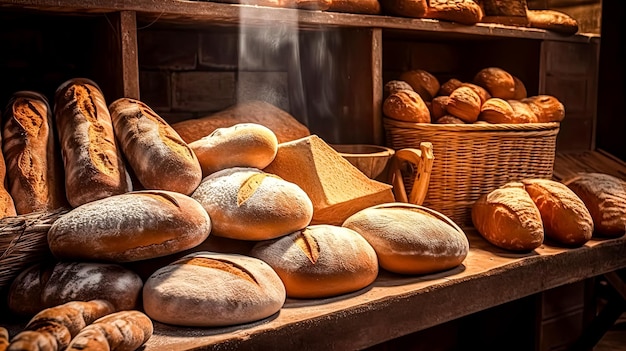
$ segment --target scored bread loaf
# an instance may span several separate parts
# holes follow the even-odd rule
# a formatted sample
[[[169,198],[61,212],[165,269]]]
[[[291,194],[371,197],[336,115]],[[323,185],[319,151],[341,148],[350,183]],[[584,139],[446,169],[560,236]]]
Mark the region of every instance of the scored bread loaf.
[[[399,90],[389,95],[383,102],[383,113],[390,118],[401,121],[419,123],[429,123],[431,120],[430,112],[422,97],[417,92],[409,90]]]
[[[9,188],[14,202],[17,214],[25,214],[37,211],[52,210],[65,206],[66,202],[63,187],[62,163],[55,147],[55,140],[52,111],[46,97],[39,93],[30,91],[20,91],[13,94],[6,108],[4,116],[3,139],[2,149],[8,169]]]
[[[7,350],[12,351],[35,350],[60,351],[65,350],[73,337],[81,330],[99,318],[114,312],[113,306],[108,301],[102,300],[93,300],[85,302],[73,301],[65,304],[45,309],[35,315],[28,323],[23,330],[12,338]]]
[[[539,122],[537,116],[534,112],[530,105],[518,100],[508,100],[508,102],[511,107],[513,111],[513,116],[512,123],[535,123]]]
[[[520,100],[528,105],[537,117],[538,122],[546,123],[549,122],[561,122],[565,116],[565,109],[563,104],[558,99],[553,96],[547,95],[537,95]]]
[[[449,96],[445,108],[448,113],[462,120],[467,123],[472,123],[476,121],[481,111],[481,97],[471,87],[465,86],[461,86],[452,92]]]
[[[440,88],[440,85],[438,80],[435,76],[428,72],[424,70],[418,69],[414,69],[416,70],[411,70],[401,73],[399,79],[408,83],[412,87],[415,92],[417,92],[424,101],[431,101],[437,94]]]
[[[183,141],[175,130],[148,106],[140,101],[128,98],[122,98],[113,102],[109,107],[117,139],[124,154],[135,175],[145,189],[164,190],[177,192],[188,195],[193,192],[202,179],[202,170],[196,156],[187,143]]]
[[[121,152],[117,146],[110,116],[103,94],[97,84],[90,80],[83,78],[75,78],[67,81],[60,85],[55,93],[55,103],[54,112],[57,130],[64,164],[66,197],[71,206],[75,207],[89,202],[130,191],[132,187],[131,180],[125,166]]]
[[[144,313],[134,310],[116,312],[97,319],[91,324],[82,329],[70,342],[66,351],[101,350],[124,350],[131,351],[136,350],[142,346],[152,336],[153,330],[153,325],[151,320]]]
[[[515,113],[512,106],[505,100],[498,98],[490,98],[482,105],[480,114],[478,120],[496,124],[497,123],[518,123],[518,121],[515,117]]]
[[[448,96],[455,90],[459,87],[464,84],[464,83],[459,80],[455,78],[452,78],[442,84],[441,85],[439,90],[438,95],[443,96]]]

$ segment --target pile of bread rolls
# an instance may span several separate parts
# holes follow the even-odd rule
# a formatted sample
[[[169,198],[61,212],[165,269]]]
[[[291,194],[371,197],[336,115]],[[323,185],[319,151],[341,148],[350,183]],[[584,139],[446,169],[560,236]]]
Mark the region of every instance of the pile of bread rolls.
[[[384,87],[385,98],[383,104],[383,112],[386,117],[399,121],[420,123],[455,124],[490,123],[496,124],[503,123],[511,124],[561,122],[565,116],[565,107],[556,97],[548,95],[540,95],[528,97],[524,83],[518,78],[501,68],[489,67],[481,70],[476,74],[472,82],[463,82],[457,79],[450,79],[441,84],[434,75],[424,70],[416,69],[403,72],[398,79],[387,82]]]

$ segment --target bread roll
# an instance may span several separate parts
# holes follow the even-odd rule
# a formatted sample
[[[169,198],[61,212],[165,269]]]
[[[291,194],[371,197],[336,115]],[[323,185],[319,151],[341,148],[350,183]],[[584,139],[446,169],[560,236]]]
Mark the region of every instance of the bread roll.
[[[478,120],[496,124],[499,123],[516,123],[515,114],[510,104],[505,100],[498,98],[491,98],[482,105]]]
[[[285,285],[287,296],[293,298],[323,298],[353,292],[368,286],[376,279],[378,272],[377,256],[374,250],[363,237],[351,229],[329,225],[313,225],[278,239],[260,242],[250,251],[251,255],[264,261],[274,269]]]
[[[436,120],[434,123],[437,124],[466,124],[466,122],[454,116],[450,115],[444,115]]]
[[[525,103],[518,100],[508,100],[508,102],[511,107],[513,111],[513,116],[512,123],[538,123],[539,121],[536,115],[529,105]]]
[[[17,214],[25,214],[37,211],[53,210],[67,205],[63,187],[62,162],[56,151],[54,137],[52,111],[45,96],[31,91],[20,91],[13,94],[8,104],[4,115],[3,142],[2,148],[8,170],[9,189],[14,202]]]
[[[513,78],[515,83],[514,94],[513,99],[516,100],[521,100],[527,97],[527,91],[525,85],[520,79],[515,76],[512,75]]]
[[[541,245],[544,239],[544,230],[540,213],[537,207],[525,189],[523,184],[518,182],[512,182],[481,196],[473,205],[471,215],[474,226],[485,239],[494,245],[507,250],[524,252],[533,250]]]
[[[430,18],[449,21],[468,25],[472,25],[481,21],[483,17],[483,13],[481,7],[472,0],[429,0],[429,4],[424,18]]]
[[[379,0],[332,0],[328,9],[328,11],[361,14],[381,14],[381,6]]]
[[[538,121],[542,123],[555,122],[561,122],[565,116],[565,109],[563,104],[555,97],[548,95],[540,95],[523,99],[522,102],[527,104],[536,116]]]
[[[435,121],[439,119],[447,114],[446,107],[449,100],[449,96],[438,96],[432,99],[430,111],[431,109],[431,120]]]
[[[113,102],[109,107],[117,138],[125,156],[139,181],[147,189],[175,191],[187,195],[193,192],[202,179],[202,170],[196,156],[187,143],[182,140],[175,130],[171,127],[149,107],[140,101],[128,98],[122,98]]]
[[[467,123],[472,123],[476,121],[481,110],[481,98],[472,88],[465,86],[461,86],[452,92],[450,95],[446,105],[446,111],[450,114],[462,120]]]
[[[489,67],[481,70],[476,74],[473,81],[475,84],[484,88],[490,93],[491,97],[502,98],[500,99],[509,100],[515,98],[515,88],[516,86],[515,81],[512,75],[503,69],[496,67]]]
[[[469,252],[469,242],[463,231],[449,218],[433,210],[417,205],[401,203],[390,203],[368,208],[354,214],[345,221],[343,226],[359,233],[370,243],[376,252],[380,266],[388,271],[404,274],[428,274],[453,268],[461,264]]]
[[[249,167],[262,169],[271,163],[276,155],[278,144],[275,134],[268,128],[258,124],[252,123],[242,123],[230,127],[217,129],[209,135],[199,140],[190,143],[189,146],[197,157],[201,167],[203,178],[217,171],[228,168],[235,167]]]
[[[98,260],[118,262],[127,262],[146,259],[168,255],[197,246],[207,238],[211,229],[211,221],[207,213],[197,201],[185,195],[174,192],[152,190],[154,191],[139,191],[110,197],[80,206],[56,220],[52,225],[48,233],[48,242],[52,253],[59,259],[72,260]]]
[[[391,94],[397,92],[395,91],[404,90],[414,90],[407,82],[399,80],[391,80],[385,84],[383,88],[384,98],[385,99]]]
[[[110,116],[104,97],[98,86],[93,81],[82,78],[76,78],[65,82],[55,91],[55,103],[54,112],[64,165],[65,175],[65,186],[66,196],[71,206],[76,207],[89,202],[115,195],[122,194],[131,190],[132,185],[124,164],[121,152],[117,147]]]
[[[285,287],[275,271],[264,262],[255,258],[241,255],[198,252],[186,256],[179,260],[158,270],[146,281],[143,291],[144,310],[148,316],[157,321],[174,325],[211,327],[232,325],[256,321],[271,316],[280,310],[286,300]]]
[[[529,9],[527,12],[527,17],[531,27],[549,30],[568,35],[572,35],[579,31],[578,22],[572,17],[562,12],[554,10],[533,10]]]
[[[594,234],[607,237],[618,237],[623,235],[626,231],[626,183],[621,179],[607,174],[597,173],[581,173],[574,177],[566,180],[563,182],[582,200],[589,211],[594,223]]]
[[[398,16],[404,17],[417,18],[423,18],[426,14],[428,6],[427,0],[380,0],[381,6],[385,13]]]
[[[420,69],[411,70],[401,73],[399,79],[408,83],[412,87],[415,92],[417,92],[424,101],[431,101],[437,94],[440,88],[439,82],[435,76],[428,72]]]
[[[471,89],[480,97],[481,105],[486,101],[491,98],[491,96],[487,90],[475,84],[469,83],[463,83],[462,82],[461,87],[467,87]]]
[[[593,231],[593,221],[589,212],[582,200],[576,194],[563,184],[555,181],[544,179],[526,179],[522,181],[526,190],[536,205],[541,215],[545,236],[559,243],[571,246],[581,246],[592,238]]]
[[[401,121],[419,123],[430,123],[430,112],[423,100],[417,92],[408,90],[400,90],[389,95],[383,102],[383,113],[390,118]]]
[[[464,84],[464,83],[457,79],[453,78],[445,82],[445,83],[441,84],[440,89],[438,93],[438,95],[443,96],[449,96],[452,92]]]
[[[211,218],[213,235],[242,240],[265,240],[285,235],[305,227],[310,223],[313,213],[313,207],[311,201],[305,192],[298,186],[279,177],[254,168],[235,167],[216,172],[205,178],[191,196],[201,204]]]
[[[82,329],[70,342],[67,349],[69,351],[100,350],[138,350],[152,336],[153,330],[153,325],[151,320],[143,312],[132,310],[130,311],[121,311],[107,315],[96,320],[91,324]]]

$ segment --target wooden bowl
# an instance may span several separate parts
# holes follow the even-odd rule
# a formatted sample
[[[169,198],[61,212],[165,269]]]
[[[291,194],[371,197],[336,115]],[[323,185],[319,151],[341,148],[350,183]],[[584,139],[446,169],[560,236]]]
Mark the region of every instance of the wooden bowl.
[[[336,144],[331,145],[337,152],[363,173],[371,179],[374,179],[381,175],[387,166],[388,162],[393,156],[395,152],[393,149],[384,146],[363,144]]]

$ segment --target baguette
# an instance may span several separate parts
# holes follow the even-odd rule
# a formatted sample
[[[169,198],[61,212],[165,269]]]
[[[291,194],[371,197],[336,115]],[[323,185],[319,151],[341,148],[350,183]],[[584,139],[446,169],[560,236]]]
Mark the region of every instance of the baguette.
[[[151,336],[153,332],[153,325],[151,320],[144,313],[133,310],[123,311],[110,314],[95,321],[81,330],[71,341],[67,349],[68,351],[111,350],[130,351],[135,350],[142,346]]]

